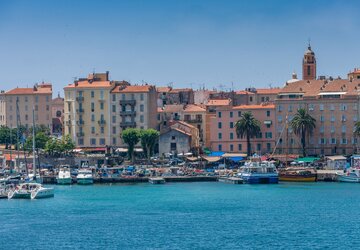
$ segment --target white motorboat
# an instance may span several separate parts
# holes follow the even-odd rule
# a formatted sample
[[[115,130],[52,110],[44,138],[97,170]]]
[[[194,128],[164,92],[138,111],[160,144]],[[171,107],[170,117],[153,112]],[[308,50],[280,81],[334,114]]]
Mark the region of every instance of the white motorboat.
[[[77,179],[77,183],[82,185],[86,185],[93,184],[93,178],[92,171],[89,169],[80,169],[78,172]]]
[[[42,184],[36,183],[24,183],[19,185],[14,189],[9,191],[8,194],[8,199],[32,199],[47,198],[52,197],[54,196],[54,192],[53,188],[46,188],[41,185]]]
[[[356,168],[351,168],[346,171],[347,172],[341,173],[336,173],[338,181],[343,182],[360,183],[360,169]]]
[[[57,177],[57,184],[66,185],[72,184],[72,179],[71,175],[70,168],[66,166],[61,166]]]
[[[278,180],[279,176],[277,170],[275,166],[272,162],[264,161],[262,162],[247,162],[244,166],[240,168],[240,172],[238,176],[243,179],[244,183],[255,184],[269,184],[278,183]]]

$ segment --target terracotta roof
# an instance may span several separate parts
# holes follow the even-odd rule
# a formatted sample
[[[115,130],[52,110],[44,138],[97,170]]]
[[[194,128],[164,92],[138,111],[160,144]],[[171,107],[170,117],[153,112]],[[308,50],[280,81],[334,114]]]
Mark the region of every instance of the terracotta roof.
[[[258,105],[245,105],[235,106],[231,109],[239,110],[243,110],[258,109],[275,109],[275,105],[273,104],[262,104]]]
[[[191,137],[192,135],[189,133],[188,133],[185,131],[179,128],[171,128],[171,130],[174,130],[189,136]]]
[[[110,92],[115,93],[139,93],[148,92],[152,89],[150,88],[154,88],[154,86],[150,85],[129,85],[131,86],[126,86],[125,88],[122,86],[117,86]]]
[[[230,104],[231,103],[231,99],[221,99],[217,100],[215,99],[211,99],[213,100],[208,100],[208,104],[207,102],[206,106],[226,106]]]
[[[281,90],[281,88],[259,88],[261,89],[256,89],[256,93],[259,94],[278,94]]]
[[[170,105],[166,105],[162,108],[162,112],[168,113],[179,112],[183,110],[184,106],[183,104],[172,104]]]
[[[177,123],[190,128],[195,129],[196,129],[196,127],[184,121],[174,121],[173,125],[175,125]]]
[[[157,92],[168,92],[172,89],[170,87],[157,87]]]
[[[205,111],[207,110],[199,105],[193,104],[189,104],[184,106],[184,111],[187,112],[207,112]]]
[[[234,92],[239,95],[245,95],[250,94],[254,94],[254,93],[242,90]]]
[[[177,89],[172,89],[168,92],[173,93],[186,92],[190,92],[194,90],[189,88],[185,88],[179,89],[181,88]]]
[[[110,88],[113,86],[112,82],[108,81],[96,81],[90,82],[87,80],[83,80],[85,81],[79,81],[76,86],[75,83],[70,84],[63,89],[76,88]]]
[[[29,88],[15,88],[4,93],[7,95],[21,95],[40,94],[52,94],[52,85],[50,84],[39,84],[41,85],[37,85],[37,87]]]

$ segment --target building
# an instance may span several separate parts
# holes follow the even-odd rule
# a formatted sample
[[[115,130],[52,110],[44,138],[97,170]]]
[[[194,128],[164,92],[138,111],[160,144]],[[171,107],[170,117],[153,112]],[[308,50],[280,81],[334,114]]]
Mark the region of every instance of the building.
[[[15,88],[8,91],[1,91],[0,96],[0,125],[14,128],[18,125],[22,125],[28,128],[33,126],[33,118],[32,111],[34,108],[35,125],[44,125],[51,129],[52,127],[52,117],[51,113],[52,111],[51,107],[52,103],[52,85],[49,83],[35,84],[32,88]]]
[[[169,122],[175,120],[180,120],[190,124],[194,126],[199,130],[200,146],[204,145],[206,139],[205,128],[205,124],[206,110],[204,105],[189,104],[185,105],[181,104],[175,104],[173,105],[166,105],[162,108],[158,108],[158,117],[159,125],[158,129],[161,131],[169,126]]]
[[[55,135],[59,136],[63,134],[63,130],[64,102],[64,98],[61,98],[59,94],[58,97],[53,99],[52,102],[51,108],[52,110],[52,134]]]
[[[111,106],[109,123],[111,127],[111,145],[118,146],[124,146],[120,136],[122,131],[127,128],[132,128],[147,129],[151,128],[156,129],[158,124],[157,117],[157,107],[156,103],[157,97],[156,87],[152,85],[129,85],[127,86],[121,85],[111,89],[111,100],[110,104]]]
[[[355,68],[352,72],[348,73],[348,78],[349,80],[360,79],[360,70],[359,68]]]
[[[305,52],[303,59],[302,66],[303,80],[315,80],[316,78],[316,61],[315,54],[312,50],[310,45],[309,43],[308,48]]]
[[[167,129],[162,131],[159,138],[159,154],[162,155],[169,153],[176,154],[174,155],[180,154],[184,154],[192,151],[197,154],[199,147],[199,138],[198,129],[192,125],[182,121],[173,121],[171,125]]]
[[[117,86],[124,86],[131,85],[127,82],[123,81],[109,81],[109,72],[104,73],[92,73],[86,78],[81,78],[75,81],[64,88],[65,95],[64,98],[64,133],[65,135],[69,134],[75,142],[77,147],[102,147],[112,144],[112,118],[112,105],[111,90]]]
[[[158,107],[163,107],[164,105],[175,104],[193,104],[194,102],[194,93],[193,89],[188,88],[180,89],[175,89],[171,87],[159,87],[157,88],[158,98],[157,103]]]
[[[251,112],[255,118],[261,122],[261,133],[255,138],[251,138],[251,143],[252,151],[260,155],[270,153],[272,153],[275,146],[276,139],[275,138],[275,128],[274,124],[275,116],[275,105],[273,104],[264,103],[259,105],[242,105],[238,106],[226,105],[216,107],[215,115],[210,118],[210,146],[211,150],[216,151],[247,153],[247,143],[246,138],[237,137],[235,126],[236,122],[241,119],[241,115],[245,112]]]

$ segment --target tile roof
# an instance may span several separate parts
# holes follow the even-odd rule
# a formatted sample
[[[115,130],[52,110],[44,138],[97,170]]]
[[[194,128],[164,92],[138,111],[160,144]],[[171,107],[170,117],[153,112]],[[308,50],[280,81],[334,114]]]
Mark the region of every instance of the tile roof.
[[[231,103],[231,99],[212,99],[207,101],[209,102],[205,105],[208,106],[226,106],[230,104]]]
[[[87,80],[83,80],[85,81],[81,81],[77,82],[77,86],[75,83],[70,84],[63,89],[76,88],[109,88],[113,87],[113,85],[111,81],[96,81],[90,82]]]
[[[52,94],[52,85],[50,84],[43,84],[45,83],[32,87],[34,88],[18,88],[18,87],[5,92],[6,95],[22,95],[41,94]]]
[[[281,88],[258,88],[260,89],[256,89],[256,93],[259,94],[278,94],[281,90]]]
[[[189,104],[184,106],[184,111],[187,112],[206,112],[206,109],[205,108],[200,106],[200,105],[193,104]]]
[[[188,92],[192,92],[193,90],[194,89],[186,88],[179,88],[177,89],[172,89],[168,92],[173,93]]]
[[[125,86],[125,89],[124,86],[117,86],[110,92],[115,93],[141,93],[148,92],[152,89],[150,88],[155,88],[154,86],[150,85],[128,85],[130,86]]]
[[[162,112],[167,113],[179,112],[183,110],[184,106],[183,104],[169,104],[171,105],[166,105],[162,108]]]
[[[275,109],[275,105],[273,104],[269,104],[263,103],[265,104],[255,105],[247,105],[233,106],[232,109],[237,110],[241,110],[258,109]]]
[[[168,92],[172,89],[170,87],[157,87],[157,92]]]

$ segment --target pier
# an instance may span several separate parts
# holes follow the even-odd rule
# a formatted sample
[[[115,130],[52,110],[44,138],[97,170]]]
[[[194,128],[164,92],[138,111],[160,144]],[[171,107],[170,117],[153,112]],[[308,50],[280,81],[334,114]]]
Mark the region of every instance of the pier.
[[[219,177],[218,180],[220,182],[232,184],[243,184],[243,180],[242,178],[232,177]]]

